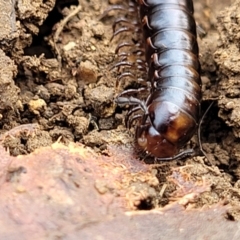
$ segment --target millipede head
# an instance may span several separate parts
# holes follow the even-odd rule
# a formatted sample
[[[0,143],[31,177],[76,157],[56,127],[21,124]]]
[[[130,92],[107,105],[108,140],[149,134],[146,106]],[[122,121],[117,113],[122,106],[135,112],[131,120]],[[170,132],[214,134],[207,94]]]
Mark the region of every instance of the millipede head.
[[[163,158],[171,156],[174,156],[179,151],[178,147],[170,142],[160,133],[150,124],[142,126],[138,126],[136,130],[136,142],[139,147],[147,153],[158,158]]]

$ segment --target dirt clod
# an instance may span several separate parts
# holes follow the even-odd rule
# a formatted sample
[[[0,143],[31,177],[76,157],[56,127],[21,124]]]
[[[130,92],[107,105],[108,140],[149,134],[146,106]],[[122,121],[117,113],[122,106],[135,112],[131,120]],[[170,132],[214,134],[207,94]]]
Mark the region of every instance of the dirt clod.
[[[0,49],[0,92],[1,96],[0,101],[0,111],[4,111],[6,109],[13,109],[16,107],[16,103],[18,99],[19,88],[16,86],[13,80],[17,73],[17,68],[13,60],[6,56],[4,52]]]
[[[98,74],[97,71],[97,67],[93,65],[90,61],[86,60],[86,61],[80,63],[79,69],[79,73],[80,79],[87,83],[96,83]]]
[[[113,115],[115,111],[116,105],[114,101],[114,89],[113,89],[103,85],[92,88],[89,87],[85,89],[84,94],[86,104],[89,108],[93,108],[96,115],[103,118],[109,117]]]

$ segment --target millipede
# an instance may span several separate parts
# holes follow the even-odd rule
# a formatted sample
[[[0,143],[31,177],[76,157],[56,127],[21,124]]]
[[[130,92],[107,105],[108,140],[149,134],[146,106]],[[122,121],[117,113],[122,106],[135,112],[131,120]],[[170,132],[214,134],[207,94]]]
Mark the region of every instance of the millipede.
[[[114,30],[113,37],[122,32],[133,30],[137,31],[141,28],[142,38],[141,46],[145,55],[146,70],[147,72],[145,81],[148,82],[148,86],[142,88],[125,90],[117,97],[116,102],[119,104],[125,104],[132,105],[132,109],[128,113],[126,117],[126,123],[130,128],[134,122],[136,124],[135,137],[137,147],[159,160],[168,160],[179,159],[189,155],[193,155],[193,149],[183,149],[195,133],[199,125],[200,115],[201,91],[201,80],[200,73],[201,69],[198,57],[199,51],[197,40],[196,22],[193,15],[194,9],[192,0],[139,0],[135,2],[130,1],[128,12],[133,12],[137,9],[140,22],[128,22],[126,18],[117,19],[114,24]],[[131,47],[135,44],[124,42],[118,45],[116,52],[121,56],[120,61],[114,65],[118,67],[127,65],[131,67],[135,63],[129,63],[124,56],[128,54],[119,54],[119,49],[126,46]],[[132,73],[125,71],[119,76],[118,80],[127,76],[134,77]],[[140,94],[147,92],[146,96],[144,100],[134,96],[134,94]],[[126,26],[116,30],[116,26],[119,22],[128,24]],[[117,6],[116,9],[124,10],[124,7]],[[142,62],[139,60],[139,66],[143,66]],[[139,51],[142,52],[141,47]]]

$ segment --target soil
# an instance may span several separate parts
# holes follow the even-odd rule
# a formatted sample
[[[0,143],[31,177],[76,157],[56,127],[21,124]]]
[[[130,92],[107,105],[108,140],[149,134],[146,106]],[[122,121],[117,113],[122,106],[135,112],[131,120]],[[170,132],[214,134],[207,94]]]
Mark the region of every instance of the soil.
[[[79,198],[86,195],[89,202],[94,201],[99,197],[90,194],[97,189],[98,195],[111,194],[112,198],[120,197],[117,209],[106,207],[105,212],[109,211],[119,216],[120,222],[124,222],[121,211],[143,212],[153,214],[153,210],[160,209],[164,212],[173,209],[174,214],[184,215],[187,210],[219,209],[218,219],[223,218],[227,227],[227,220],[240,220],[240,214],[240,99],[240,87],[239,77],[240,73],[239,40],[240,24],[239,11],[240,1],[194,0],[196,22],[204,31],[199,38],[200,56],[203,86],[202,115],[211,103],[215,102],[204,119],[201,129],[202,146],[207,156],[190,157],[184,160],[178,160],[155,163],[150,157],[147,164],[135,150],[133,133],[124,126],[124,119],[129,107],[116,105],[114,99],[121,91],[139,84],[137,79],[123,79],[116,88],[117,70],[113,67],[116,62],[115,53],[116,46],[125,37],[138,39],[138,33],[120,34],[111,41],[113,23],[117,16],[122,16],[122,11],[110,11],[103,16],[104,10],[122,2],[117,0],[105,1],[98,0],[66,1],[62,0],[32,1],[7,1],[0,1],[0,8],[5,13],[0,16],[1,41],[0,58],[0,141],[5,150],[1,148],[2,158],[0,175],[5,197],[15,191],[7,186],[16,183],[25,169],[36,171],[25,180],[30,182],[38,172],[46,171],[50,178],[39,175],[31,184],[38,186],[39,182],[46,183],[55,176],[57,169],[66,168],[65,164],[53,163],[60,157],[57,153],[64,153],[70,164],[67,169],[73,168],[74,186],[83,184],[83,188],[90,191],[79,194]],[[109,205],[112,200],[105,198],[87,208],[96,210],[99,219],[102,213],[98,213],[97,208],[102,204]],[[67,239],[74,239],[71,234],[77,230],[69,228],[62,230],[69,234]],[[71,159],[81,159],[87,166],[79,167]],[[187,147],[197,147],[197,139],[195,135]],[[57,190],[51,195],[61,199],[66,198]],[[58,217],[48,213],[45,217],[50,218],[56,224]],[[42,199],[32,206],[32,210],[47,199]],[[40,196],[34,192],[33,197],[27,201],[34,201]],[[141,71],[135,70],[136,77],[144,77]],[[9,198],[1,199],[3,206],[8,204]],[[166,232],[166,239],[177,239]],[[71,187],[66,177],[66,192]],[[93,178],[92,191],[87,188],[88,181],[90,185]],[[52,161],[50,168],[44,159],[48,156],[48,161]],[[97,174],[84,175],[90,169]],[[93,240],[93,235],[81,235]],[[23,191],[21,186],[16,188],[18,193]],[[76,207],[78,197],[71,203]],[[65,214],[69,215],[74,213],[65,209]],[[176,203],[184,207],[176,210]],[[219,236],[214,238],[209,232],[213,239],[227,239]],[[112,225],[112,220],[106,224],[106,228]],[[147,239],[143,234],[137,239]],[[47,232],[52,227],[44,226]],[[139,217],[139,221],[144,225],[144,221]],[[188,214],[187,219],[195,218]],[[50,191],[49,185],[44,192]],[[79,156],[72,156],[79,151]],[[26,204],[23,196],[22,205]],[[48,239],[55,239],[52,234]],[[11,240],[18,236],[13,234]],[[31,161],[37,164],[34,168]],[[81,181],[89,177],[87,182]],[[104,239],[112,239],[110,235]],[[13,232],[18,228],[12,227]]]

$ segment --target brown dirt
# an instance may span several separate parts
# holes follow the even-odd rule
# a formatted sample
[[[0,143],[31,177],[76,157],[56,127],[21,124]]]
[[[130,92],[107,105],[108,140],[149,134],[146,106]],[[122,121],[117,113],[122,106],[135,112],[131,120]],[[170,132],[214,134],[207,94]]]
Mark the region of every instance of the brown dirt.
[[[124,81],[119,88],[115,88],[116,74],[109,69],[114,63],[116,46],[122,36],[115,38],[111,43],[112,24],[119,12],[111,12],[100,21],[99,17],[110,4],[106,1],[94,0],[70,1],[6,1],[0,0],[0,9],[5,13],[0,16],[1,43],[0,56],[0,141],[11,156],[1,147],[0,163],[1,203],[2,211],[0,233],[0,239],[18,239],[18,231],[25,235],[23,239],[28,239],[30,233],[35,232],[35,239],[93,239],[98,235],[105,239],[111,239],[117,227],[124,230],[117,239],[132,239],[125,236],[136,236],[134,239],[159,239],[158,230],[167,239],[180,239],[195,235],[199,239],[225,239],[235,235],[235,239],[240,239],[239,233],[234,231],[237,223],[225,219],[240,220],[240,145],[239,76],[240,72],[239,57],[239,1],[194,0],[196,21],[208,33],[199,40],[203,87],[203,113],[212,100],[214,105],[204,120],[202,128],[202,145],[209,159],[200,156],[183,160],[148,165],[140,160],[134,151],[133,136],[122,124],[126,111],[115,104],[114,97],[125,87],[136,84],[136,81]],[[159,215],[151,225],[151,230],[146,230],[149,235],[141,232],[141,227],[136,228],[133,235],[131,227],[124,228],[125,222],[132,221],[146,228],[146,219],[151,218],[154,214]],[[183,226],[187,229],[191,228],[186,235],[178,235]],[[192,224],[199,224],[196,215],[200,220],[199,231],[192,229]],[[188,145],[196,146],[196,136]],[[171,233],[166,231],[166,225],[173,229]],[[122,1],[108,1],[114,4]],[[211,228],[207,229],[208,224],[209,218]]]

